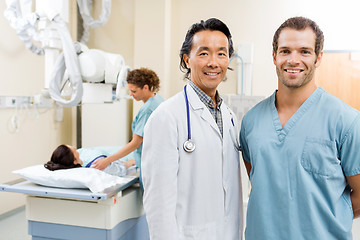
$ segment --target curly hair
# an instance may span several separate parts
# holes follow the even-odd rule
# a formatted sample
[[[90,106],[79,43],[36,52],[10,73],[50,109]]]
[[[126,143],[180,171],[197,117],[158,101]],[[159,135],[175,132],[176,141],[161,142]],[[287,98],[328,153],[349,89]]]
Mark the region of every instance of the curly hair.
[[[129,72],[126,79],[127,83],[133,84],[142,89],[144,85],[148,85],[151,92],[157,92],[160,88],[160,82],[159,78],[156,73],[152,70],[147,68],[138,68],[140,69],[135,69]]]
[[[276,30],[276,31],[273,38],[273,51],[276,55],[276,53],[278,49],[278,39],[280,34],[283,29],[287,28],[299,30],[303,30],[309,27],[312,29],[316,36],[315,45],[315,53],[317,57],[319,54],[323,49],[324,41],[324,37],[323,33],[319,27],[314,21],[304,17],[293,17],[288,19]]]
[[[52,154],[50,161],[48,161],[45,165],[44,163],[44,167],[52,171],[56,170],[73,168],[80,167],[82,166],[79,164],[74,164],[75,158],[74,154],[73,153],[70,148],[66,145],[62,144],[56,148]]]

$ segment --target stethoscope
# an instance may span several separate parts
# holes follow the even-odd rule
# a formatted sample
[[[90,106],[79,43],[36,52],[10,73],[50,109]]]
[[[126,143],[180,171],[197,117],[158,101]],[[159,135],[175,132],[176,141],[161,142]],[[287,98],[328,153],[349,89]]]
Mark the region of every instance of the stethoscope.
[[[188,138],[185,142],[184,141],[183,148],[186,152],[190,153],[194,151],[196,146],[195,145],[191,138],[191,131],[190,120],[189,105],[186,88],[187,85],[184,86],[185,100],[186,104],[187,118]]]
[[[183,144],[183,148],[186,152],[190,153],[194,151],[196,146],[194,142],[191,138],[191,131],[190,120],[189,103],[186,89],[187,85],[184,86],[185,102],[186,102],[187,120],[188,137],[187,139]],[[241,147],[240,146],[239,141],[236,137],[236,133],[234,134],[232,130],[230,130],[230,134],[233,141],[235,145],[235,148],[239,151],[241,151]],[[234,122],[233,117],[231,117],[231,121],[234,129],[235,129],[235,125]],[[230,113],[232,116],[231,110]],[[235,130],[234,130],[235,132],[237,131]]]

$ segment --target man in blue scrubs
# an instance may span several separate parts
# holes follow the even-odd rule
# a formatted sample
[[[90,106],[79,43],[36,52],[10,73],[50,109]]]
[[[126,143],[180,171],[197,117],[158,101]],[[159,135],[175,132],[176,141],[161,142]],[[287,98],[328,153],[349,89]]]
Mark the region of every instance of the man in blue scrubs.
[[[273,41],[273,59],[278,77],[278,88],[273,95],[258,104],[245,115],[242,122],[240,137],[243,157],[251,182],[252,187],[248,205],[246,229],[245,236],[247,240],[285,240],[304,239],[331,240],[352,239],[352,220],[360,215],[360,115],[358,111],[316,86],[314,77],[315,69],[321,64],[324,35],[315,22],[304,17],[296,17],[286,20],[276,31]]]

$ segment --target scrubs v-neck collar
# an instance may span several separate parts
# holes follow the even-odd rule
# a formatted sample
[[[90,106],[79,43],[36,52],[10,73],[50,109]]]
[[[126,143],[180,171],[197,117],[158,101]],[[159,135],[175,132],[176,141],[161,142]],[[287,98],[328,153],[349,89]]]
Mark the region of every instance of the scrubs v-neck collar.
[[[277,109],[275,105],[275,101],[277,89],[271,97],[272,111],[272,115],[274,127],[280,142],[284,141],[285,138],[293,126],[295,126],[298,121],[313,104],[313,103],[318,101],[324,91],[322,88],[318,87],[310,96],[300,107],[291,117],[283,127],[282,126],[279,118]]]

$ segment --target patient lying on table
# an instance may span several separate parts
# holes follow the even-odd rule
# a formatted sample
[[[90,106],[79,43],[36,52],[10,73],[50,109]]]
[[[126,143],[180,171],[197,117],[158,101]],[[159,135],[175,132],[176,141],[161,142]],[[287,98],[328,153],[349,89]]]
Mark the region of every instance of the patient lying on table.
[[[122,147],[105,147],[83,148],[77,149],[73,146],[62,144],[55,149],[51,157],[51,160],[44,164],[45,168],[46,168],[52,171],[62,169],[66,169],[80,167],[91,167],[91,165],[95,160],[100,158],[104,158],[118,151]],[[135,161],[132,152],[125,157],[111,163],[103,171],[107,173],[113,175],[122,177],[126,175],[129,168],[133,166],[135,167]]]

